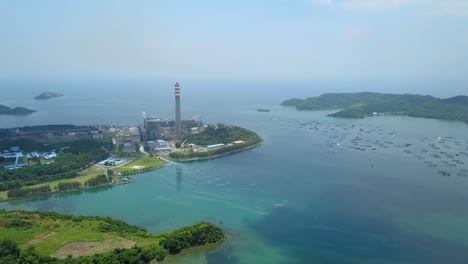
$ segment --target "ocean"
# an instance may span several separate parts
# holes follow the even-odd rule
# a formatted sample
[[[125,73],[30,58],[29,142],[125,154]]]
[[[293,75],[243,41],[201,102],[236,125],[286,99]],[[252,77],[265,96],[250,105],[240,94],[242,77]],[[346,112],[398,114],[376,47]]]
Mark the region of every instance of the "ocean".
[[[68,214],[112,216],[156,233],[166,232],[200,221],[209,221],[222,227],[230,238],[213,251],[194,250],[170,259],[166,263],[374,263],[384,264],[423,263],[468,263],[468,204],[468,126],[463,123],[405,117],[387,116],[350,120],[327,117],[328,111],[303,112],[278,105],[284,99],[313,96],[347,87],[352,91],[371,90],[372,86],[347,86],[334,83],[220,82],[190,81],[181,83],[183,117],[201,116],[205,123],[224,123],[242,126],[257,132],[265,142],[255,149],[209,161],[175,163],[165,168],[131,177],[136,180],[131,184],[0,203],[0,207],[9,210],[45,210]],[[48,124],[107,124],[130,125],[142,123],[142,111],[165,118],[174,115],[173,81],[103,81],[11,82],[3,81],[0,104],[28,107],[39,111],[27,116],[0,116],[0,127]],[[65,93],[65,97],[36,102],[33,97],[46,90]],[[257,108],[268,108],[271,112],[256,112]],[[451,174],[444,177],[441,172]]]

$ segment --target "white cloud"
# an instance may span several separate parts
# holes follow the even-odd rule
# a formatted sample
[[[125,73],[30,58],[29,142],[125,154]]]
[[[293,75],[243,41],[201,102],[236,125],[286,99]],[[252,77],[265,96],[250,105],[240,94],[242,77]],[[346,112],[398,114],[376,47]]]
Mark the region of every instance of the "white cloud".
[[[311,0],[313,4],[325,5],[331,7],[335,7],[352,10],[357,10],[378,11],[392,9],[397,9],[407,7],[418,7],[425,13],[435,15],[449,15],[468,16],[468,0]]]
[[[413,3],[419,1],[417,0],[342,0],[344,1],[339,1],[341,5],[345,8],[355,9],[376,10],[381,10],[385,9],[398,8],[407,5],[415,4]]]

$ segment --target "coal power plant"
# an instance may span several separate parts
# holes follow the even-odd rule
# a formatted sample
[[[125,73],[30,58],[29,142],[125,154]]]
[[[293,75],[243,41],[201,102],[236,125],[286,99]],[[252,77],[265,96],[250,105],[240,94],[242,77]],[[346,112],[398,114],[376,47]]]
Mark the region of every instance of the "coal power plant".
[[[176,82],[175,87],[175,111],[176,133],[179,137],[181,134],[181,116],[180,97],[180,86],[178,82]]]
[[[148,115],[143,111],[143,125],[141,128],[142,136],[144,141],[161,139],[168,140],[173,140],[181,138],[189,133],[197,132],[203,124],[198,116],[188,120],[182,120],[181,105],[181,86],[177,81],[174,86],[175,104],[175,119],[163,119],[157,116]]]

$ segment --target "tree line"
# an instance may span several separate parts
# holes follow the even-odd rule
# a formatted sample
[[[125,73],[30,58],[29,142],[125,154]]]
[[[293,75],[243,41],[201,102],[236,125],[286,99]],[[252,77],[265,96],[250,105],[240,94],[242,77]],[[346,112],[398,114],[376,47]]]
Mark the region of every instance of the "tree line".
[[[51,185],[47,185],[36,187],[27,187],[9,190],[8,190],[7,194],[8,198],[23,198],[38,195],[50,193],[54,191],[67,191],[80,189],[86,187],[94,187],[104,185],[112,181],[105,175],[99,175],[89,179],[82,185],[79,181],[65,182],[59,183],[54,189],[49,186]]]
[[[259,135],[247,129],[235,126],[229,126],[222,124],[215,125],[210,125],[202,132],[197,134],[191,135],[184,139],[187,143],[191,143],[202,146],[221,143],[224,144],[228,144],[237,141],[244,141],[244,143],[235,144],[207,150],[208,151],[195,151],[192,149],[187,149],[183,151],[176,151],[169,154],[169,158],[178,159],[206,158],[226,153],[237,150],[260,143],[262,140]]]
[[[77,172],[103,159],[107,158],[108,154],[103,144],[93,140],[79,140],[81,141],[69,142],[66,143],[69,148],[58,154],[58,155],[53,161],[47,161],[45,164],[40,162],[35,165],[24,167],[19,169],[11,170],[0,168],[0,191],[12,189],[17,189],[22,187],[46,182],[57,179],[72,178],[79,176]],[[50,149],[55,148],[59,149],[57,145],[47,147]]]

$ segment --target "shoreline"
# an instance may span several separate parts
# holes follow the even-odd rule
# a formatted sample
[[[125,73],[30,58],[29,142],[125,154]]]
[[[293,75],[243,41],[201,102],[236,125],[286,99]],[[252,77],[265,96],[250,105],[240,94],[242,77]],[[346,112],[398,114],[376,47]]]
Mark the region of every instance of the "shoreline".
[[[130,179],[129,181],[113,182],[100,185],[91,187],[86,187],[70,190],[58,191],[53,191],[46,193],[42,193],[37,195],[33,195],[24,197],[12,198],[0,199],[0,203],[12,201],[25,199],[39,197],[48,195],[64,193],[80,191],[87,190],[95,189],[103,187],[111,187],[121,185],[130,184],[134,182],[134,179]],[[145,172],[137,173],[129,175],[122,175],[122,177],[126,177],[133,176],[149,172],[158,170],[166,167],[172,165],[172,163],[171,162],[167,162],[164,166],[152,169]],[[118,177],[114,176],[112,177],[116,178]],[[8,190],[5,191],[8,192]]]
[[[393,117],[398,116],[403,117],[407,117],[425,119],[441,121],[448,122],[458,122],[463,124],[468,125],[468,121],[457,119],[450,119],[435,117],[427,116],[423,116],[407,114],[395,112],[380,112],[376,115],[366,113],[363,117],[340,116],[340,109],[336,112],[325,115],[328,117],[340,119],[359,120],[365,119],[367,118],[387,116]],[[279,104],[283,107],[289,108],[293,108],[297,111],[301,112],[305,112],[328,111],[336,111],[336,108],[310,109],[299,109],[295,106],[289,105],[283,105]]]
[[[165,158],[167,159],[174,162],[189,162],[196,161],[211,160],[226,156],[240,152],[246,151],[257,147],[261,145],[263,143],[263,139],[261,142],[248,146],[238,149],[229,151],[224,153],[219,154],[207,157],[199,157],[187,159],[174,159],[169,157]]]
[[[103,187],[110,187],[119,185],[128,184],[133,182],[133,180],[127,182],[113,183],[104,184],[96,186],[90,187],[85,187],[77,189],[60,191],[52,191],[47,193],[43,193],[36,195],[34,195],[23,197],[0,199],[0,203],[25,199],[38,197],[50,195],[55,194],[65,193],[72,192],[87,190],[95,189]]]
[[[175,162],[191,162],[198,161],[211,160],[219,158],[241,152],[249,150],[260,146],[263,142],[263,140],[255,144],[238,149],[234,150],[208,157],[202,157],[187,159],[173,159],[169,157],[160,157],[160,159],[167,163],[164,166],[156,168],[143,172],[139,172],[132,174],[122,174],[121,177],[128,177],[137,175],[153,171],[164,168],[171,165]],[[128,181],[113,182],[109,183],[91,187],[84,187],[76,189],[70,190],[58,191],[58,190],[40,194],[23,197],[8,198],[8,197],[4,199],[0,198],[0,203],[32,198],[56,194],[72,192],[87,190],[95,189],[103,187],[110,187],[120,185],[129,184],[133,183],[134,179],[131,179]],[[87,168],[96,165],[88,165]],[[117,178],[117,175],[112,177]],[[6,190],[7,193],[10,190]]]

